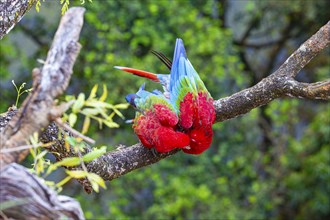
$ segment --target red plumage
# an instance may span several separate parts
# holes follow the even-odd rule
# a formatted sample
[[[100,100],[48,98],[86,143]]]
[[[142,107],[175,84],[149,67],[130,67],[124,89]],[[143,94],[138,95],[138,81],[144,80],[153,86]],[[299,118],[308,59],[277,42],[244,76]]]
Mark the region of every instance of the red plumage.
[[[180,125],[183,127],[190,138],[190,148],[188,149],[186,148],[182,150],[186,153],[193,154],[199,154],[203,152],[208,149],[212,142],[213,133],[212,126],[215,120],[216,116],[212,98],[208,96],[208,94],[204,92],[199,92],[197,97],[193,97],[192,93],[187,93],[183,100],[180,104]]]
[[[190,139],[190,148],[185,148],[182,150],[186,153],[193,154],[200,154],[206,150],[207,149],[208,149],[212,142],[213,131],[212,130],[212,126],[202,126],[204,127],[195,128],[191,130],[188,132]]]
[[[142,115],[135,118],[133,128],[135,132],[138,136],[144,146],[148,148],[154,148],[161,153],[165,153],[177,148],[184,148],[190,144],[190,139],[188,135],[178,131],[174,131],[174,126],[178,123],[178,119],[177,115],[170,110],[167,106],[159,104],[155,104],[153,110],[149,110]]]
[[[195,105],[195,101],[192,93],[190,91],[184,98],[182,102],[180,104],[180,124],[182,128],[187,129],[191,128],[191,127],[193,124],[193,118],[194,120],[196,110]]]
[[[171,111],[167,106],[160,104],[156,104],[153,106],[155,114],[158,119],[162,125],[166,126],[170,126],[172,127],[176,126],[179,120],[179,119],[175,112]]]

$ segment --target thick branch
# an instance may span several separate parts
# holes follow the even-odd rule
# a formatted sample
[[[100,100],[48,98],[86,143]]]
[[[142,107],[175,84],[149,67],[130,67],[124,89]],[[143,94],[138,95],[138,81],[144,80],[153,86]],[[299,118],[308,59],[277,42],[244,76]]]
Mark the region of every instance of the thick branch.
[[[84,219],[83,213],[79,204],[76,200],[66,196],[59,195],[53,190],[48,187],[44,184],[44,180],[30,173],[27,169],[20,165],[12,163],[1,169],[0,184],[0,188],[1,208],[4,215],[11,219],[60,219],[64,218],[75,219]],[[11,207],[5,208],[6,204]]]
[[[236,93],[228,97],[222,98],[214,102],[214,105],[216,109],[217,117],[216,121],[221,122],[246,113],[255,108],[266,104],[277,98],[289,96],[313,99],[323,99],[327,100],[330,99],[329,85],[329,81],[322,82],[322,86],[317,87],[317,92],[316,92],[315,84],[304,84],[295,81],[293,77],[295,77],[303,67],[307,65],[311,59],[315,57],[319,52],[330,44],[330,21],[320,29],[320,30],[304,43],[281,65],[279,69],[269,76],[260,81],[259,83],[252,87]],[[305,89],[301,89],[303,85]]]
[[[287,82],[288,86],[287,85],[286,90],[288,90],[286,94],[291,97],[305,98],[312,99],[320,99],[329,100],[330,98],[330,79],[324,81],[313,83],[305,83],[294,81],[289,81]]]
[[[22,18],[37,1],[38,0],[1,0],[0,3],[0,39],[2,39],[4,35],[8,34],[9,32]]]
[[[71,76],[74,63],[80,49],[80,45],[78,42],[79,36],[83,23],[83,14],[86,9],[80,8],[71,8],[62,18],[51,48],[48,53],[46,61],[41,71],[38,69],[34,69],[33,74],[33,90],[30,95],[26,98],[18,112],[0,134],[0,149],[25,145],[28,138],[35,132],[39,132],[44,128],[46,128],[54,117],[61,115],[61,109],[54,104],[54,99],[66,89]],[[19,161],[25,158],[29,150],[18,152],[14,152],[10,154],[0,154],[0,161],[1,165]]]

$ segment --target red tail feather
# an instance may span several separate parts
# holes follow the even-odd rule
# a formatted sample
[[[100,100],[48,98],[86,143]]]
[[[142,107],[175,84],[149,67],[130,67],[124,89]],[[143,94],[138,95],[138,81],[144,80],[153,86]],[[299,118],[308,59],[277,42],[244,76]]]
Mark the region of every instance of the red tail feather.
[[[128,72],[138,76],[147,78],[156,82],[160,82],[160,81],[157,76],[156,74],[149,72],[145,71],[132,68],[117,66],[114,67],[114,68],[125,71],[126,72]]]

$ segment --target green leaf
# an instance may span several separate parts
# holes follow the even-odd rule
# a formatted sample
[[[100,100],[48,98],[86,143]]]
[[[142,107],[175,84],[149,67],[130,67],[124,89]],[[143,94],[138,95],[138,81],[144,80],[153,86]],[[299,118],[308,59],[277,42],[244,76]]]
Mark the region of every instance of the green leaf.
[[[77,120],[77,115],[74,113],[70,113],[69,118],[68,120],[71,127],[73,127],[75,124]]]
[[[65,101],[68,102],[72,100],[75,100],[75,97],[72,95],[66,95],[65,97]]]
[[[118,124],[112,121],[110,121],[104,120],[103,123],[110,128],[117,128],[120,126]]]
[[[106,112],[103,108],[97,107],[95,108],[98,109],[99,113],[104,117],[102,118],[107,118],[108,116]]]
[[[68,167],[76,166],[80,165],[80,161],[81,162],[79,157],[69,157],[65,158],[62,160],[54,164],[56,166],[70,166]]]
[[[66,177],[58,183],[57,182],[56,187],[61,187],[62,186],[70,180],[71,180],[72,177],[70,176],[68,176]]]
[[[93,100],[86,100],[85,106],[86,104],[86,106],[95,107],[101,107],[113,109],[114,107],[114,105],[107,103],[99,101]]]
[[[80,93],[77,99],[73,105],[72,107],[72,111],[75,113],[79,112],[82,107],[84,106],[85,102],[85,95],[84,93]]]
[[[130,104],[128,103],[122,103],[120,104],[116,104],[114,107],[114,108],[119,109],[127,109],[128,108]]]
[[[89,162],[99,157],[105,153],[106,153],[106,146],[102,146],[100,149],[96,149],[90,152],[83,156],[83,161],[85,162]]]
[[[98,193],[99,191],[99,186],[95,181],[91,180],[90,181],[90,182],[94,191]]]
[[[92,173],[88,173],[87,177],[91,184],[93,189],[95,190],[93,191],[99,192],[99,186],[100,186],[105,189],[106,189],[106,186],[104,181],[99,175]]]
[[[88,99],[92,99],[96,97],[96,93],[98,88],[98,84],[95,84],[91,91],[91,92]]]
[[[125,118],[119,110],[115,109],[112,110],[117,114],[117,115],[123,119]]]
[[[67,142],[72,146],[78,145],[77,144],[77,142],[75,138],[74,137],[66,136],[65,141],[66,139],[66,143]]]
[[[40,6],[41,6],[40,0],[39,0],[36,2],[36,6],[35,7],[37,12],[41,11],[40,10]]]
[[[99,100],[100,101],[104,102],[106,100],[108,93],[107,88],[105,84],[103,84],[103,93]]]
[[[39,136],[37,132],[34,132],[33,135],[30,136],[30,143],[35,147],[37,147],[39,144],[38,140],[39,142]]]
[[[43,151],[36,156],[35,159],[36,160],[42,159],[48,152],[49,151],[45,150]]]
[[[99,124],[99,129],[102,129],[103,121],[101,118],[96,118]]]
[[[86,134],[89,128],[91,119],[89,118],[91,117],[86,116],[84,120],[82,131],[82,134]]]
[[[66,173],[70,176],[77,179],[84,178],[90,173],[80,170],[76,170],[72,171],[66,170]]]
[[[99,114],[99,109],[91,108],[85,108],[80,112],[83,114],[87,116],[95,115]]]

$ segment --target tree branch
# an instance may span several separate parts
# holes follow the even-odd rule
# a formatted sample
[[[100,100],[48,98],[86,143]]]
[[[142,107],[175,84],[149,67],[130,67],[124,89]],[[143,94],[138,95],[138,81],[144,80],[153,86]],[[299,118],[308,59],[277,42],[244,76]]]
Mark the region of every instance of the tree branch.
[[[217,115],[216,121],[219,122],[227,120],[249,112],[250,111],[255,108],[266,104],[277,98],[290,96],[307,98],[312,99],[319,99],[330,100],[329,80],[322,82],[322,86],[317,87],[317,92],[315,92],[315,84],[302,84],[294,80],[294,78],[304,66],[308,64],[310,60],[316,56],[319,52],[330,44],[330,21],[315,34],[305,42],[281,65],[279,69],[272,74],[262,80],[254,86],[236,93],[228,97],[222,98],[214,102]],[[304,85],[304,89],[302,89],[302,85]]]
[[[0,184],[1,212],[10,219],[60,219],[64,218],[73,219],[85,219],[79,203],[76,200],[66,196],[59,195],[53,190],[48,187],[44,184],[44,180],[30,173],[27,169],[20,165],[12,163],[1,169]],[[7,202],[9,207],[5,208]]]
[[[4,35],[8,34],[13,27],[20,21],[25,14],[25,13],[29,11],[32,6],[38,1],[36,0],[3,0],[5,1],[0,1],[0,40],[2,39]]]
[[[71,77],[73,65],[81,47],[78,42],[79,36],[83,23],[83,18],[84,8],[71,8],[62,18],[58,29],[55,35],[53,43],[48,53],[47,58],[42,70],[36,69],[33,70],[33,90],[25,100],[18,112],[4,129],[0,132],[0,149],[20,146],[25,144],[29,137],[35,132],[41,132],[42,129],[47,127],[52,119],[61,115],[63,110],[54,103],[55,98],[65,90]],[[25,150],[26,151],[14,152],[10,154],[0,154],[0,165],[4,165],[13,162],[18,162],[25,158],[29,151]]]

